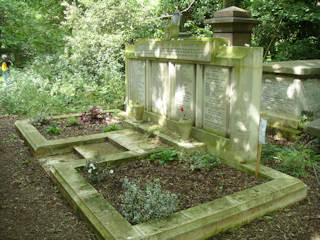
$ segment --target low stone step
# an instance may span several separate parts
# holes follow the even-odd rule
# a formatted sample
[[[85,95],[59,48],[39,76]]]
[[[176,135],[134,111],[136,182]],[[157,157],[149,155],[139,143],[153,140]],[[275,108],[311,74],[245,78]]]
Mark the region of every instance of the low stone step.
[[[139,132],[132,129],[126,129],[124,130],[111,132],[108,134],[108,138],[112,141],[126,148],[131,151],[136,151],[141,152],[152,149],[160,147],[161,143],[159,142],[153,141],[145,136],[145,135]]]
[[[90,144],[82,145],[74,147],[74,150],[82,156],[82,157],[87,158],[92,158],[96,156],[99,152],[102,156],[105,155],[112,154],[127,151],[127,149],[123,148],[123,147],[107,141],[106,142]]]

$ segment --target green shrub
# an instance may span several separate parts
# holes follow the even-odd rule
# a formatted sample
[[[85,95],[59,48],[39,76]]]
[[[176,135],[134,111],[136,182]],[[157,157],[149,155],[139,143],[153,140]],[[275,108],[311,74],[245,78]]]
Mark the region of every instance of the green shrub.
[[[103,129],[103,132],[107,132],[121,130],[123,129],[122,125],[118,124],[111,124],[113,125],[109,125]]]
[[[61,131],[59,127],[54,125],[55,126],[48,126],[46,129],[47,134],[52,135],[52,136],[55,135],[60,135],[61,133]]]
[[[220,159],[216,156],[210,153],[205,153],[198,151],[189,156],[190,166],[191,170],[197,170],[195,169],[204,170],[209,170],[216,166],[217,166],[222,163],[221,162]]]
[[[175,161],[179,161],[179,151],[173,149],[163,148],[161,152],[151,154],[149,158],[149,160],[154,161],[159,161],[160,164],[163,165],[166,163],[170,163]]]
[[[123,215],[127,220],[133,224],[137,224],[143,222],[145,222],[151,219],[160,218],[166,217],[173,213],[176,209],[178,204],[178,199],[177,195],[166,192],[162,193],[161,186],[159,182],[153,183],[149,182],[148,181],[144,189],[140,185],[140,181],[134,180],[131,183],[126,177],[122,181],[122,186],[125,190],[124,194],[120,196],[121,202],[121,211]]]

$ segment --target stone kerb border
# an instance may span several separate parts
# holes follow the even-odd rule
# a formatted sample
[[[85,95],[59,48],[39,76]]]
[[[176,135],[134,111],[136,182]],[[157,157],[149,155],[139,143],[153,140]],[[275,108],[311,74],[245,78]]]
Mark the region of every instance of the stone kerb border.
[[[284,207],[295,202],[303,199],[306,195],[307,190],[306,185],[297,179],[264,166],[261,167],[261,176],[269,180],[268,182],[228,196],[178,212],[164,219],[154,220],[136,225],[132,225],[118,213],[106,199],[100,194],[78,173],[76,169],[85,165],[85,160],[84,159],[66,163],[57,163],[52,165],[50,172],[52,179],[58,184],[66,198],[70,201],[71,205],[82,214],[86,218],[97,233],[100,239],[140,239],[172,239],[177,240],[181,239],[186,240],[205,239],[217,233],[225,230],[248,222],[271,211]],[[105,156],[101,162],[115,164],[120,161],[128,161],[146,156],[149,152],[142,154],[131,151]],[[241,164],[241,170],[253,173],[256,167],[251,164]]]
[[[25,120],[19,120],[15,122],[15,126],[21,135],[31,148],[32,153],[36,156],[42,156],[53,155],[57,153],[70,152],[73,146],[83,144],[93,143],[98,142],[102,142],[107,139],[109,133],[101,133],[83,136],[71,137],[60,139],[52,140],[48,140],[43,136],[41,134],[31,123],[31,119],[27,119]],[[72,117],[80,117],[82,114],[70,114],[66,115],[55,116],[51,118],[55,120],[60,119],[64,119]]]

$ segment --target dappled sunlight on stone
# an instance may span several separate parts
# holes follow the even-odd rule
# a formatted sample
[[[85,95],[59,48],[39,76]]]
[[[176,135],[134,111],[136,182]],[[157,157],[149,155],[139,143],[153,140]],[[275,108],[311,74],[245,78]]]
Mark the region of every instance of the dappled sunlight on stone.
[[[247,128],[243,122],[237,122],[237,125],[242,132],[246,132],[249,130]]]
[[[294,98],[298,95],[301,94],[301,84],[299,80],[294,80],[292,84],[288,87],[287,91],[287,95],[289,99],[293,99]]]
[[[249,115],[252,116],[253,119],[256,124],[258,125],[260,121],[260,114],[257,110],[257,109],[254,105],[250,104],[249,109]]]

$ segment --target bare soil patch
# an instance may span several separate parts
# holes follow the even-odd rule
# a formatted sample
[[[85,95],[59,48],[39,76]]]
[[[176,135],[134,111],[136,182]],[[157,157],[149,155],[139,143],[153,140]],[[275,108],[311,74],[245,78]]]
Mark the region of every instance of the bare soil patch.
[[[121,119],[115,116],[111,117],[105,118],[101,120],[96,120],[92,121],[88,119],[88,120],[81,121],[81,117],[73,118],[79,121],[77,125],[70,125],[70,121],[67,119],[51,120],[49,124],[39,125],[41,126],[35,126],[42,135],[48,140],[59,139],[63,138],[80,136],[94,134],[98,133],[102,133],[104,128],[110,125],[114,124],[118,124],[122,125]],[[48,134],[47,129],[53,126],[59,127],[60,133],[56,135],[52,135]]]
[[[138,160],[112,167],[114,173],[109,175],[103,180],[98,183],[91,183],[104,197],[108,199],[115,208],[121,213],[121,204],[120,195],[124,193],[121,181],[126,176],[129,180],[136,179],[141,179],[141,184],[145,185],[147,180],[151,182],[160,181],[162,190],[178,195],[179,203],[177,211],[185,209],[220,198],[225,196],[254,186],[263,183],[263,179],[257,179],[253,176],[243,173],[224,164],[220,164],[209,171],[201,170],[197,170],[191,171],[188,165],[183,162],[175,162],[175,164],[165,164],[162,166],[156,162],[148,160]]]
[[[28,148],[20,138],[14,126],[14,122],[19,119],[12,116],[0,116],[0,164],[1,168],[0,177],[0,240],[58,240],[62,239],[79,240],[92,240],[97,239],[93,233],[89,230],[84,221],[79,218],[49,178],[38,162],[31,154]]]

